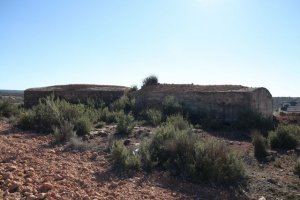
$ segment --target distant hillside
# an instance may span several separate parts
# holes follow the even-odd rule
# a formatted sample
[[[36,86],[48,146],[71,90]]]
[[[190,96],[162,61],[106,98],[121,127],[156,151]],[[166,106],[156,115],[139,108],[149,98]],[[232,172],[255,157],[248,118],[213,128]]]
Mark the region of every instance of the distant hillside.
[[[296,101],[300,101],[300,97],[273,97],[273,109],[274,111],[280,107],[281,107],[281,103],[283,102]]]
[[[0,96],[18,96],[23,97],[24,93],[24,91],[22,90],[0,90]]]

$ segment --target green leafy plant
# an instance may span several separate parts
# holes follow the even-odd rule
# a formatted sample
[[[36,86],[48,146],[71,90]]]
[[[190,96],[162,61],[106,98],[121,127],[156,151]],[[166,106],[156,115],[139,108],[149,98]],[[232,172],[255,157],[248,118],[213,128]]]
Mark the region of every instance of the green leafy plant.
[[[275,131],[271,131],[269,134],[269,137],[268,137],[271,148],[276,149],[286,149],[284,150],[292,149],[298,146],[299,145],[300,129],[298,126],[294,125],[279,125],[277,129]]]

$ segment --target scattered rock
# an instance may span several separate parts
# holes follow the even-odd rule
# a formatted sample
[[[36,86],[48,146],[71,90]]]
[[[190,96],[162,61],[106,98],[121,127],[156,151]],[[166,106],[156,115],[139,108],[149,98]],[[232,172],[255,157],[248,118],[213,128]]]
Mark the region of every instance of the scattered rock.
[[[124,142],[125,147],[126,146],[130,144],[131,142],[131,140],[130,139],[126,139]]]
[[[15,166],[8,166],[7,169],[9,171],[13,171],[17,170],[17,167]]]
[[[4,172],[3,174],[2,172],[2,178],[5,180],[13,178],[12,177],[12,173],[8,172]]]
[[[269,178],[267,181],[272,184],[277,184],[278,181],[274,180],[276,179]]]
[[[8,191],[11,193],[13,193],[17,191],[20,186],[20,183],[16,182],[12,182],[8,188]]]
[[[43,183],[43,184],[39,189],[39,191],[44,192],[48,192],[48,191],[53,189],[53,185],[51,183],[45,182],[47,183]]]
[[[262,196],[257,200],[265,200],[267,199],[263,196]]]
[[[37,198],[38,200],[42,200],[46,198],[47,197],[47,193],[40,193],[37,195]]]

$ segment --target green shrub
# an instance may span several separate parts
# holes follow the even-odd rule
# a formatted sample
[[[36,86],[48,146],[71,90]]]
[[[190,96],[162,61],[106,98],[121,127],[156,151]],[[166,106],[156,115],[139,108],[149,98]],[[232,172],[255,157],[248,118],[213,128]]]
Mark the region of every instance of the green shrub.
[[[216,183],[230,183],[232,184],[240,180],[244,177],[245,173],[243,165],[241,160],[239,156],[233,152],[229,151],[229,150],[224,142],[219,141],[215,139],[208,139],[197,142],[195,149],[195,168],[192,176],[194,181],[199,182],[200,180],[204,180]]]
[[[277,129],[275,131],[271,131],[269,134],[269,137],[268,137],[271,148],[276,149],[283,149],[287,150],[295,148],[299,143],[300,129],[298,126],[294,125],[279,125]]]
[[[300,178],[300,158],[298,158],[295,165],[294,170],[294,174],[298,175]]]
[[[9,102],[11,101],[5,100],[0,100],[0,117],[4,117],[8,118],[16,115],[20,113],[18,106],[16,104]]]
[[[89,118],[82,116],[82,117],[78,119],[75,123],[75,129],[78,136],[80,136],[89,135],[93,125]]]
[[[158,126],[161,123],[162,119],[162,113],[158,110],[152,109],[148,109],[147,111],[146,109],[145,116],[145,117],[148,123],[154,126]]]
[[[97,118],[99,118],[99,120],[103,121],[109,124],[114,123],[118,122],[117,121],[117,118],[124,113],[122,112],[124,111],[111,111],[107,108],[109,107],[106,107],[101,110],[99,115],[101,115]]]
[[[116,171],[123,171],[129,169],[135,169],[135,170],[139,169],[141,164],[139,158],[128,150],[121,140],[117,140],[113,145],[112,150],[112,154],[111,156],[113,167]]]
[[[165,97],[165,98],[162,103],[162,109],[165,116],[169,116],[177,114],[181,114],[182,112],[182,106],[177,100],[174,96],[169,96]]]
[[[44,99],[41,99],[39,104],[26,114],[22,114],[20,118],[18,123],[19,127],[26,129],[37,129],[38,131],[42,131],[48,133],[52,132],[52,127],[59,127],[63,121],[67,121],[75,125],[76,129],[80,135],[87,134],[91,128],[93,122],[97,121],[99,114],[98,110],[92,108],[81,104],[74,105],[69,103],[64,100],[55,99],[53,95]]]
[[[76,136],[76,132],[74,130],[74,126],[71,122],[67,121],[63,121],[59,124],[60,125],[53,128],[54,143],[64,143],[68,141],[72,138]]]
[[[158,83],[158,78],[154,75],[153,75],[146,77],[143,81],[143,83],[142,88],[150,85],[157,85]]]
[[[265,158],[267,155],[267,142],[266,140],[260,133],[256,132],[254,134],[253,132],[252,139],[252,143],[254,147],[254,153],[255,157],[257,157],[259,159]]]
[[[34,113],[30,110],[31,111],[26,111],[21,113],[17,122],[17,126],[22,129],[25,130],[35,129],[34,128],[35,124],[34,117]]]
[[[160,168],[168,170],[171,174],[187,178],[195,182],[199,182],[203,180],[207,181],[211,181],[215,183],[233,183],[240,180],[244,177],[244,169],[240,157],[230,151],[229,150],[224,143],[216,140],[199,138],[195,133],[193,133],[191,125],[180,116],[172,116],[159,128],[157,130],[154,136],[149,140],[143,141],[140,147],[139,152],[142,164],[144,169]]]
[[[113,111],[123,111],[127,113],[131,111],[133,108],[135,104],[135,99],[130,99],[127,95],[123,95],[122,97],[115,101],[110,105],[110,110]]]
[[[130,114],[127,115],[123,113],[117,118],[117,122],[116,133],[120,135],[127,135],[131,133],[135,125],[134,117]]]

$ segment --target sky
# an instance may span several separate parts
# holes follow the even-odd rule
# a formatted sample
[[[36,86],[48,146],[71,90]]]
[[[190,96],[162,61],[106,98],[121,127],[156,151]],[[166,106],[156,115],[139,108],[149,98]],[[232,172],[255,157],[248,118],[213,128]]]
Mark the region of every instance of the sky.
[[[253,87],[267,87],[273,96],[300,96],[300,21],[300,1],[296,0],[143,0],[25,0],[0,0],[0,89],[22,89],[61,84],[71,84],[78,83],[120,85],[129,86],[136,85],[140,86],[144,78],[152,74],[156,75],[161,83],[180,83],[205,85],[228,84],[235,84]]]

